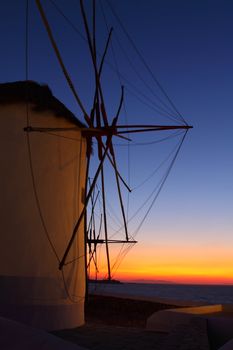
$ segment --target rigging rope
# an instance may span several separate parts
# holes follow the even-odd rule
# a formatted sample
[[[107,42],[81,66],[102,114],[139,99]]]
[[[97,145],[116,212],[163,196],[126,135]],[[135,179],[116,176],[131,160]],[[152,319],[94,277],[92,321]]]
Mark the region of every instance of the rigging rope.
[[[122,22],[117,14],[109,0],[104,0],[106,1],[114,16],[117,20],[121,27],[124,33],[128,39],[132,46],[144,65],[147,70],[150,74],[152,78],[155,82],[170,104],[173,108],[175,112],[179,115],[180,119],[187,125],[186,121],[184,119],[181,114],[176,107],[172,101],[169,97],[167,93],[158,80],[155,76],[151,69],[147,63],[143,56],[137,47],[131,36],[130,36]]]
[[[185,138],[187,134],[188,130],[186,130],[179,146],[167,172],[161,184],[157,194],[156,195],[153,200],[147,211],[138,227],[134,233],[133,236],[135,238],[147,217],[160,193],[169,175],[174,164],[176,160],[180,150],[183,144]]]
[[[78,139],[71,137],[69,137],[62,135],[50,132],[46,132],[46,135],[49,135],[57,137],[64,139],[65,139],[78,142],[78,143],[82,143],[82,139],[80,139],[82,138]]]
[[[181,131],[176,131],[167,136],[160,139],[155,140],[146,142],[131,142],[130,146],[133,147],[142,146],[146,146],[160,143],[164,142],[168,140],[170,140],[179,136],[182,134],[183,134],[183,130]],[[128,146],[123,143],[113,143],[113,145],[119,147],[123,147]]]
[[[111,44],[111,49],[114,62],[118,79],[121,87],[123,85],[121,76],[118,63],[117,61],[115,52],[112,41],[111,40],[110,46]],[[127,161],[128,167],[127,166],[128,177],[127,182],[130,189],[131,176],[130,167],[130,145],[129,140],[126,144],[127,148],[127,152],[128,162]],[[108,32],[109,30],[109,26],[105,14],[103,6],[102,1],[100,0],[100,5],[102,13],[107,30]],[[127,197],[126,216],[128,222],[129,208],[130,194],[128,190]],[[128,124],[128,116],[126,108],[125,100],[124,99],[123,104],[124,113],[126,124],[127,126]],[[130,139],[130,132],[128,135]]]
[[[158,96],[152,88],[141,75],[139,72],[139,69],[136,68],[131,60],[128,55],[122,44],[118,37],[116,32],[114,32],[114,36],[118,45],[123,53],[132,69],[136,75],[143,84],[147,89],[163,106],[162,108],[159,104],[155,104],[155,101],[154,103],[157,108],[167,113],[172,113],[173,116],[174,112],[170,107],[171,106],[166,105],[164,101]],[[179,118],[178,118],[179,121],[181,119]],[[175,119],[177,120],[177,118],[173,118]],[[167,111],[166,109],[167,107]]]
[[[160,180],[155,187],[148,197],[142,204],[135,212],[130,218],[128,221],[128,223],[132,221],[145,206],[154,194],[157,193],[158,190],[165,181],[168,176],[170,172],[169,169],[172,167],[175,160],[179,152],[180,148],[182,144],[187,131],[186,131],[183,137],[179,143],[178,143],[176,152],[169,166],[167,171]],[[114,237],[117,233],[119,233],[122,228],[122,226],[119,230],[114,232],[112,236],[110,236],[110,238]],[[132,235],[133,238],[136,238],[134,237],[136,236]],[[169,170],[169,173],[168,172]]]
[[[156,186],[156,187],[148,198],[143,204],[136,212],[130,220],[138,214],[138,213],[145,205],[154,193],[156,192],[155,196],[150,205],[145,215],[144,216],[135,232],[133,233],[132,237],[134,240],[136,236],[153,206],[160,193],[169,174],[173,166],[183,142],[185,137],[187,133],[187,131],[186,131],[180,143],[169,167],[166,173],[161,181],[159,185]],[[112,271],[115,267],[115,272],[111,274],[114,275],[125,257],[128,253],[133,247],[134,245],[127,246],[124,250],[124,244],[123,244],[112,266]]]
[[[157,191],[152,201],[143,218],[135,231],[132,236],[133,240],[135,238],[146,219],[153,206],[159,195],[169,175],[181,148],[187,133],[187,131],[186,131],[183,136],[183,137],[180,142],[175,154],[167,171],[163,177],[159,185],[157,185],[155,189],[146,201],[147,202],[155,192],[156,189]],[[113,264],[112,265],[112,276],[114,276],[123,260],[128,253],[134,246],[134,244],[130,245],[129,245],[124,249],[125,244],[123,243],[117,256]],[[139,207],[140,211],[145,204],[145,201],[143,205],[143,206]],[[139,210],[138,209],[136,213],[137,215]],[[136,215],[134,213],[134,215],[130,220]]]
[[[86,112],[81,100],[78,95],[68,72],[65,66],[59,50],[56,43],[51,30],[42,6],[40,2],[40,0],[36,0],[36,3],[41,16],[42,20],[44,24],[49,38],[52,46],[56,55],[58,61],[65,78],[71,91],[72,91],[73,95],[79,106],[85,117],[86,115],[87,117],[87,112]]]
[[[118,232],[123,229],[122,225],[121,227],[122,222],[120,220],[116,215],[113,210],[111,215],[111,213],[110,210],[106,208],[106,211],[108,215],[117,226],[118,224],[118,228],[119,230]],[[95,214],[99,219],[101,218],[101,214],[98,214],[95,210]],[[109,223],[109,227],[113,230],[115,231],[117,229],[115,228]],[[102,203],[102,199],[99,198],[100,203]],[[108,205],[109,205],[109,202],[106,201]],[[102,198],[101,192],[100,195]],[[101,213],[101,210],[100,211]]]
[[[185,138],[187,131],[186,131],[183,136],[181,140],[172,151],[169,155],[168,158],[172,155],[171,154],[175,152],[175,154],[165,174],[155,188],[147,199],[138,209],[130,219],[128,222],[131,221],[146,204],[154,194],[156,194],[155,195],[150,205],[140,223],[135,231],[130,238],[133,239],[135,238],[146,219],[146,218],[151,210],[161,191],[169,175],[177,157]],[[115,259],[114,263],[112,265],[112,276],[114,276],[123,260],[130,250],[134,247],[134,243],[132,241],[132,244],[128,245],[127,243],[126,249],[124,243],[122,244],[119,252]],[[109,237],[112,238],[119,230]],[[175,151],[176,148],[176,153]],[[122,226],[121,229],[123,228]]]
[[[122,262],[125,257],[129,252],[135,245],[135,243],[131,245],[129,245],[123,250],[121,254],[115,262],[113,266],[113,270],[115,269],[115,271],[113,271],[112,275],[112,276],[116,276],[115,275]]]
[[[151,174],[149,174],[146,178],[133,188],[132,187],[132,191],[134,191],[140,188],[154,176],[158,171],[168,160],[175,151],[179,145],[180,144],[180,140],[179,143],[175,145],[175,146],[164,160],[153,170]]]
[[[148,100],[154,105],[154,110],[159,111],[155,109],[159,107],[158,106],[155,102],[151,100],[139,90],[138,89],[134,84],[132,84],[130,80],[129,80],[115,68],[114,67],[107,59],[106,62],[108,65],[112,70],[114,72],[127,84],[134,90]],[[77,34],[87,43],[87,39],[73,23],[64,13],[54,2],[53,0],[49,0],[56,10],[71,27],[75,32]],[[172,119],[177,121],[173,114],[168,113],[168,112],[160,107],[159,109],[168,114],[164,114],[165,117],[169,117],[169,114]],[[139,101],[140,99],[135,93],[134,95]],[[98,55],[101,56],[101,55],[97,50]],[[165,104],[165,105],[168,109],[168,105]],[[145,101],[144,104],[146,105]],[[132,91],[131,94],[133,94]],[[160,110],[159,113],[161,113]]]
[[[165,117],[169,119],[169,120],[176,121],[177,123],[177,119],[171,114],[167,112],[160,108],[160,110],[158,109],[156,104],[147,96],[144,93],[140,92],[139,91],[135,86],[134,88],[134,92],[128,87],[126,87],[127,92],[133,96],[139,101],[146,106],[160,115]],[[140,96],[136,95],[140,93]],[[145,101],[146,99],[147,101],[147,102]],[[130,85],[132,85],[131,83]]]
[[[167,105],[164,102],[154,91],[140,74],[138,69],[134,67],[134,65],[123,47],[118,37],[116,32],[114,32],[114,36],[121,50],[125,56],[131,67],[138,77],[139,79],[150,92],[163,105],[167,110],[162,107],[154,102],[151,103],[157,108],[157,112],[158,110],[162,111],[168,114],[168,115],[172,112],[171,117],[172,115],[174,120],[179,121],[180,119],[179,117],[178,119],[174,117],[172,109]],[[116,60],[116,56],[113,47],[113,43],[111,42],[112,51],[115,64],[118,77],[118,78],[122,85],[119,69]],[[109,26],[108,26],[106,17],[102,3],[102,1],[100,1],[101,8],[103,16],[107,28],[109,31]],[[166,118],[168,116],[165,114]]]

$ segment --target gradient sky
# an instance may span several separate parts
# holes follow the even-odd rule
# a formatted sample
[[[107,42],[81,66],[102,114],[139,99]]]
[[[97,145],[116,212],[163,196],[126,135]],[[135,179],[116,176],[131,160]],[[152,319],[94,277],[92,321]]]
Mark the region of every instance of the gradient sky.
[[[233,3],[229,0],[126,0],[110,0],[118,14],[149,66],[187,122],[195,127],[188,134],[171,173],[150,214],[136,237],[139,242],[126,257],[115,274],[114,278],[133,279],[164,280],[191,283],[195,282],[208,283],[233,283],[233,214],[233,160],[232,156],[233,144],[232,132],[233,128],[233,24]],[[54,94],[82,120],[81,115],[63,77],[52,50],[34,2],[29,0],[29,79],[49,84]],[[85,106],[90,109],[93,93],[93,73],[86,43],[65,21],[49,1],[41,1],[45,8],[63,57]],[[1,4],[1,82],[25,79],[25,8],[23,0],[10,0]],[[131,176],[128,180],[128,170],[127,147],[117,146],[119,168],[133,187],[148,176],[170,152],[177,140],[172,142],[140,147],[130,146],[130,162]],[[121,122],[162,123],[166,124],[171,123],[130,95],[126,93],[125,108],[121,115]],[[153,89],[158,90],[138,58],[103,0],[102,2],[109,24],[113,22],[114,31],[139,72]],[[109,115],[113,116],[119,100],[120,88],[116,75],[107,64],[104,73],[104,86]],[[113,41],[115,52],[121,72],[146,95],[150,95],[136,77],[134,72],[126,62],[117,43]],[[56,0],[55,2],[68,18],[83,32],[77,1]],[[130,202],[129,217],[152,190],[158,180],[154,177],[138,191]],[[98,8],[97,35],[100,53],[107,34],[105,25],[100,8]],[[141,135],[138,142],[154,141],[157,136]],[[110,193],[109,201],[114,207],[115,195]],[[114,65],[111,51],[106,59]],[[129,227],[133,232],[138,223]],[[113,184],[109,174],[109,185]]]

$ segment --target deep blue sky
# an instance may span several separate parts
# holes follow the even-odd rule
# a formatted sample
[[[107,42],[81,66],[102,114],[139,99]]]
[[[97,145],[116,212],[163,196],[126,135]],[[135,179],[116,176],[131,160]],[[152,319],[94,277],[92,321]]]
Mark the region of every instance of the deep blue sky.
[[[127,0],[110,0],[137,46],[153,72],[188,123],[194,126],[187,136],[176,163],[156,204],[137,238],[142,242],[136,249],[138,255],[142,248],[147,248],[153,239],[154,245],[162,246],[166,255],[166,245],[184,246],[197,254],[200,247],[206,247],[207,257],[213,246],[223,251],[218,257],[214,255],[214,259],[221,259],[225,249],[233,249],[232,229],[233,225],[232,209],[233,205],[233,162],[232,158],[233,100],[233,3],[229,0],[147,0],[143,1]],[[29,20],[29,79],[49,84],[54,94],[64,102],[78,117],[82,117],[60,71],[34,2],[30,1]],[[1,4],[1,19],[0,23],[1,41],[1,82],[25,79],[25,2],[21,0],[10,0]],[[45,6],[46,11],[65,61],[82,99],[89,110],[91,105],[93,90],[93,73],[85,41],[75,33],[47,0],[42,2]],[[146,178],[156,166],[156,161],[163,153],[162,146],[132,147],[131,156],[131,184],[135,185],[139,181],[139,177]],[[126,113],[121,114],[121,123],[139,121],[146,123],[164,122],[156,113],[131,96],[126,94]],[[117,36],[143,78],[157,91],[155,85],[144,68],[103,0],[103,4],[108,21],[113,24]],[[106,64],[103,79],[109,115],[113,116],[119,99],[120,89],[117,77]],[[114,38],[113,43],[115,52],[121,72],[146,95],[151,95],[135,76],[135,72],[131,70]],[[79,10],[78,1],[54,0],[79,30],[83,31]],[[106,36],[106,28],[99,6],[97,27],[100,53]],[[140,205],[143,200],[145,193],[149,193],[157,179],[152,179],[134,198],[132,207]],[[128,147],[121,147],[119,163],[123,173],[127,177],[127,161],[122,154],[122,148],[126,151]],[[111,50],[106,60],[114,64]],[[170,152],[165,144],[164,157]],[[147,134],[140,141],[148,141]],[[164,123],[170,123],[165,118]],[[153,141],[153,135],[148,138]]]

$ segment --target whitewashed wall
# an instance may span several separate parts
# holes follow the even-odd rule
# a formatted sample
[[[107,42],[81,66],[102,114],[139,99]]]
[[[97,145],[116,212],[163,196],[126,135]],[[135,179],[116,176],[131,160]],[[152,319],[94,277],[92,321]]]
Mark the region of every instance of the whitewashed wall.
[[[29,137],[33,171],[35,182],[34,189],[30,167],[27,134],[23,129],[27,125],[26,112],[26,104],[0,105],[0,120],[1,124],[0,133],[0,167],[1,171],[0,184],[0,216],[1,220],[0,243],[0,314],[7,317],[49,330],[79,326],[84,323],[85,268],[84,255],[84,227],[82,223],[70,253],[67,258],[67,262],[77,259],[64,267],[63,274],[58,268],[59,262],[49,242],[50,238],[59,259],[61,259],[83,205],[86,165],[86,140],[82,138],[80,130],[74,131],[52,132],[60,136],[44,133],[30,132]],[[71,127],[75,125],[63,118],[54,116],[52,112],[36,112],[29,108],[29,115],[30,125],[36,127]],[[39,202],[39,209],[37,203],[36,194]]]

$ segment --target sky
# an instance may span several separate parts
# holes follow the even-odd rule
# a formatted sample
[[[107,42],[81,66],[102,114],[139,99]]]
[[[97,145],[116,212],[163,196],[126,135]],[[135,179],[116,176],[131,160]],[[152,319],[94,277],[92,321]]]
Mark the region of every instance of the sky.
[[[233,169],[232,150],[233,108],[232,104],[233,84],[233,28],[232,21],[233,5],[230,0],[126,0],[109,0],[127,31],[153,73],[186,121],[194,127],[188,133],[169,176],[144,223],[135,237],[139,241],[125,257],[112,277],[123,280],[166,281],[182,283],[233,283],[233,237],[232,233],[233,221]],[[155,99],[153,93],[159,94],[168,108],[169,104],[139,58],[110,9],[106,0],[97,1],[97,33],[98,53],[102,53],[107,36],[105,15],[108,27],[113,26],[112,46],[107,55],[103,75],[103,88],[110,122],[116,112],[119,102],[121,84],[125,85],[125,103],[118,123],[169,124],[181,124],[166,118],[150,106]],[[94,76],[87,44],[78,32],[85,34],[78,1],[48,0],[42,2],[63,58],[82,100],[89,112],[93,97]],[[67,85],[50,44],[34,1],[29,1],[28,78],[49,85],[56,96],[82,120],[82,114]],[[147,179],[175,148],[181,136],[159,143],[153,143],[169,134],[152,135],[148,133],[133,137],[132,143],[114,139],[119,170],[132,188]],[[10,0],[1,4],[1,82],[25,80],[25,0]],[[142,186],[133,192],[128,203],[128,195],[123,192],[129,220],[155,187],[169,166],[170,157],[163,167]],[[114,186],[114,181],[110,166],[106,165],[108,200],[109,211],[120,217]],[[130,234],[134,234],[146,210],[129,223]],[[54,2],[73,25],[73,28],[57,10]],[[90,15],[90,2],[85,0],[86,11]],[[109,219],[114,233],[117,229],[113,219]],[[93,159],[93,172],[97,163]],[[134,143],[151,143],[139,146]],[[115,74],[119,68],[121,76]],[[106,269],[104,260],[101,268]],[[148,84],[153,91],[147,89]],[[113,257],[118,253],[114,250]]]

